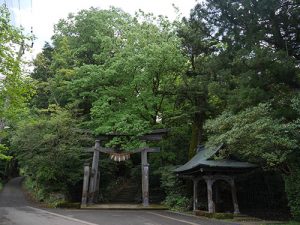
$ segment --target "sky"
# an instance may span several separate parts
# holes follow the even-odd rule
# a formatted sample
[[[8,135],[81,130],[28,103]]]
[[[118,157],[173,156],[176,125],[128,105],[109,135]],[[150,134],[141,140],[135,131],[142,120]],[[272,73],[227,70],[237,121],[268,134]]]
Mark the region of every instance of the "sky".
[[[124,0],[0,0],[1,3],[5,2],[12,13],[13,11],[12,19],[13,25],[24,27],[26,33],[30,33],[32,31],[36,38],[32,52],[33,57],[39,52],[40,52],[46,40],[49,41],[53,33],[53,26],[57,23],[59,19],[67,17],[70,12],[75,13],[82,9],[87,9],[91,7],[97,7],[101,9],[107,9],[111,6],[117,7],[133,15],[137,11],[140,9],[146,12],[151,12],[157,15],[164,15],[172,20],[176,18],[176,13],[172,5],[173,4],[178,8],[182,16],[188,16],[191,10],[199,0]]]

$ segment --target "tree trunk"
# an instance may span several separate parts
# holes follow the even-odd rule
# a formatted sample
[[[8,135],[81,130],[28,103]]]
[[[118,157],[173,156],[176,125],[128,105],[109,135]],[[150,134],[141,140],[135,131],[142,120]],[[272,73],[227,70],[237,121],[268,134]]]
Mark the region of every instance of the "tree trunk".
[[[204,139],[203,130],[204,121],[204,117],[203,113],[196,113],[194,117],[194,121],[192,125],[192,134],[190,142],[189,151],[189,158],[192,158],[196,153],[196,149],[199,144],[203,143]]]

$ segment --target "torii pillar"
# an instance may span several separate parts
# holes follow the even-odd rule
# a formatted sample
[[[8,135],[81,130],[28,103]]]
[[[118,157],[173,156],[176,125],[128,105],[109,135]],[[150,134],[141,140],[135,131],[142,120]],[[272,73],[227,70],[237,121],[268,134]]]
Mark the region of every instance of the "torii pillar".
[[[89,199],[89,203],[93,203],[97,201],[98,195],[97,197],[97,192],[98,188],[97,187],[97,183],[99,186],[100,177],[98,177],[99,158],[100,140],[96,140],[95,142],[95,146],[94,150],[93,155],[92,167],[90,177],[89,196],[88,201]]]
[[[158,148],[146,148],[141,151],[141,161],[142,179],[142,196],[143,206],[149,206],[149,166],[147,154],[151,152],[158,152],[161,150]]]
[[[149,206],[149,166],[147,158],[147,151],[145,150],[141,152],[141,160],[142,178],[142,190],[143,206]]]

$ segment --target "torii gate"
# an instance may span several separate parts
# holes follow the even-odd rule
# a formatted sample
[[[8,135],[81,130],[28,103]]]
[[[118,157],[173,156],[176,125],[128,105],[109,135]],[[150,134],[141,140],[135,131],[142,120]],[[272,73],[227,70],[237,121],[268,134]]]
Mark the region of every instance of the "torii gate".
[[[123,135],[112,134],[114,135],[106,135],[99,137],[95,142],[95,147],[87,151],[93,151],[93,156],[92,167],[88,164],[84,164],[84,174],[82,196],[82,200],[81,202],[82,206],[86,206],[88,204],[92,204],[96,202],[98,197],[100,181],[99,160],[99,152],[110,154],[112,159],[116,161],[123,161],[129,159],[131,154],[136,153],[141,153],[141,159],[142,181],[142,190],[143,206],[149,206],[149,165],[147,157],[148,153],[155,152],[159,152],[160,148],[155,147],[155,148],[146,147],[137,149],[131,152],[119,152],[112,148],[105,148],[101,146],[101,141],[106,140],[108,136],[125,136]],[[168,131],[165,129],[158,129],[160,130],[155,130],[150,133],[144,135],[138,138],[144,141],[158,141],[162,139],[162,136]]]

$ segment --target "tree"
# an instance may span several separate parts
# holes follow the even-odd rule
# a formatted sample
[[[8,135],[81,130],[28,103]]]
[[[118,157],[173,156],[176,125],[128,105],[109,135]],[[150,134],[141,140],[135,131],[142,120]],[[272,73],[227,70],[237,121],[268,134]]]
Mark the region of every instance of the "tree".
[[[115,54],[104,74],[105,78],[103,80],[106,82],[105,87],[99,90],[100,98],[94,104],[92,111],[93,118],[91,122],[96,125],[96,133],[109,133],[114,132],[123,133],[127,133],[136,135],[144,133],[154,128],[163,126],[165,120],[172,115],[173,105],[177,87],[180,82],[180,76],[185,67],[186,60],[180,50],[180,41],[175,35],[174,28],[167,20],[161,17],[157,19],[150,15],[142,15],[135,20],[131,25],[131,27],[123,32],[121,38],[123,41],[121,50]]]
[[[210,66],[206,67],[205,74],[211,74],[212,79],[208,81],[208,96],[212,96],[209,101],[212,111],[206,119],[209,119],[203,133],[207,132],[208,144],[225,143],[227,152],[235,154],[244,159],[259,163],[262,167],[279,171],[286,176],[286,190],[290,190],[288,196],[292,212],[296,216],[299,209],[298,202],[293,201],[293,196],[298,196],[296,184],[288,181],[298,177],[295,160],[299,160],[298,135],[299,128],[296,122],[299,117],[291,100],[299,92],[299,41],[299,31],[297,27],[300,22],[299,14],[300,6],[298,1],[252,1],[248,0],[238,1],[233,0],[223,1],[209,0],[204,3],[197,4],[191,13],[189,22],[208,34],[206,40],[215,40],[219,48],[211,54]],[[195,65],[203,65],[203,61],[198,61]],[[190,40],[190,44],[196,45]],[[205,109],[206,114],[210,111]],[[291,184],[292,188],[288,188]]]
[[[294,114],[298,115],[299,118],[287,123],[284,119],[278,119],[274,116],[278,113],[271,108],[270,104],[260,104],[257,106],[246,109],[236,114],[229,112],[224,113],[215,119],[207,122],[205,127],[209,133],[208,145],[215,145],[223,142],[225,145],[223,154],[233,154],[242,159],[256,163],[266,170],[274,170],[284,174],[285,184],[287,195],[293,216],[299,220],[299,211],[300,207],[299,198],[299,183],[297,180],[299,176],[300,148],[299,150],[299,133],[300,129],[299,116],[299,96],[293,98],[293,110]]]
[[[173,112],[173,103],[175,98],[177,86],[181,82],[180,75],[184,70],[187,61],[180,49],[180,40],[176,35],[174,26],[163,17],[155,18],[154,16],[141,13],[134,18],[123,12],[113,8],[109,10],[100,10],[91,8],[90,10],[84,10],[75,15],[70,15],[67,20],[61,20],[56,26],[52,49],[49,58],[52,65],[47,66],[52,73],[47,79],[47,89],[50,93],[49,102],[72,109],[80,117],[84,118],[86,128],[93,130],[95,134],[116,132],[137,135],[163,125],[162,125]],[[43,57],[36,59],[37,68],[32,76],[37,79],[39,71],[43,71]],[[50,53],[44,49],[43,55]]]
[[[18,128],[14,134],[12,140],[13,151],[19,163],[20,167],[27,176],[31,179],[38,191],[42,190],[47,194],[54,192],[69,194],[72,189],[82,178],[82,167],[84,160],[84,153],[82,149],[83,145],[89,141],[85,133],[77,128],[76,122],[66,110],[51,106],[48,111],[41,113],[36,116],[23,121],[18,124]]]
[[[211,34],[220,39],[227,44],[229,48],[237,49],[246,48],[250,49],[255,46],[267,47],[284,51],[289,56],[294,57],[299,60],[300,58],[299,50],[300,34],[298,30],[300,6],[298,0],[265,0],[261,1],[253,0],[245,0],[241,1],[233,0],[224,1],[210,0],[205,3],[196,5],[193,11],[194,17],[198,18],[198,20],[205,21],[210,30]]]
[[[38,54],[33,62],[34,68],[33,72],[30,74],[31,78],[35,81],[36,87],[36,92],[31,101],[30,100],[31,105],[39,109],[43,109],[41,108],[47,109],[49,105],[49,103],[51,103],[50,99],[50,95],[51,93],[50,88],[51,88],[48,82],[54,75],[52,70],[51,67],[53,52],[53,48],[49,43],[45,43],[42,52]]]
[[[190,57],[191,68],[186,77],[182,94],[191,100],[189,104],[191,109],[195,110],[193,121],[193,131],[190,152],[201,142],[205,141],[206,137],[203,125],[207,119],[214,117],[227,108],[237,112],[251,106],[255,106],[259,103],[271,101],[273,108],[279,109],[278,115],[289,117],[288,102],[292,94],[299,86],[299,71],[296,66],[297,47],[290,51],[295,53],[287,54],[286,50],[279,43],[271,44],[277,40],[274,22],[271,15],[276,11],[274,20],[280,23],[283,39],[286,35],[297,36],[295,27],[297,22],[296,14],[300,6],[294,1],[228,1],[222,2],[211,0],[201,4],[197,4],[191,12],[190,18],[182,20],[184,25],[179,31],[179,35],[184,39],[183,43],[187,53]],[[297,46],[300,41],[296,38],[291,38],[291,46]]]
[[[197,16],[196,9],[191,12],[190,18],[183,18],[178,27],[178,36],[182,38],[183,49],[185,53],[189,58],[189,67],[182,75],[182,81],[178,90],[177,101],[177,105],[185,114],[192,126],[191,138],[189,148],[189,156],[190,158],[195,154],[197,146],[204,143],[207,138],[203,127],[206,120],[217,113],[219,108],[222,104],[222,97],[216,93],[218,86],[221,86],[219,81],[224,81],[224,77],[220,78],[216,73],[221,69],[224,69],[224,65],[228,62],[227,58],[219,55],[223,50],[222,45],[218,40],[211,35],[208,25],[198,17]]]
[[[111,133],[115,132],[133,135],[128,139],[124,138],[112,140],[109,144],[127,151],[144,144],[139,141],[137,136],[156,128],[166,127],[170,120],[177,112],[174,106],[177,88],[182,81],[180,76],[186,67],[187,59],[181,51],[181,40],[176,35],[175,27],[165,18],[141,13],[133,17],[117,9],[102,10],[91,8],[69,16],[66,20],[61,20],[55,27],[55,33],[50,46],[46,45],[41,53],[35,60],[35,68],[31,76],[39,85],[37,94],[31,102],[34,111],[37,115],[33,120],[21,125],[17,131],[13,141],[17,157],[20,161],[20,165],[39,187],[47,192],[58,191],[66,191],[66,187],[74,188],[74,184],[62,179],[60,172],[62,162],[68,167],[64,175],[68,179],[78,178],[80,167],[76,165],[82,163],[84,156],[79,156],[79,150],[74,148],[75,166],[70,170],[72,154],[66,150],[67,161],[59,161],[64,152],[59,143],[67,141],[66,148],[72,148],[70,139],[62,133],[66,130],[66,135],[73,137],[73,128],[72,123],[76,123],[81,129],[90,130],[90,136],[102,133]],[[40,113],[36,113],[35,107],[44,111],[53,104],[72,115],[72,120],[67,120],[59,115],[44,116]],[[102,161],[104,167],[102,177],[112,185],[111,177],[117,174],[114,169],[118,167],[112,164],[108,158]],[[164,151],[161,155],[169,161],[178,160],[178,153],[171,153]],[[173,148],[184,145],[173,133],[174,142]],[[161,166],[161,159],[157,160],[152,158],[157,168]],[[41,162],[50,157],[53,162]],[[25,133],[26,128],[32,130],[31,134]],[[42,164],[34,170],[34,164]],[[52,142],[46,141],[49,136]],[[62,124],[57,124],[60,118]],[[73,144],[79,147],[77,141]],[[131,167],[129,162],[125,167]],[[54,164],[60,164],[56,168]],[[184,130],[179,127],[177,130]],[[31,154],[30,149],[34,149]]]
[[[53,57],[51,68],[55,76],[49,80],[51,92],[50,102],[64,106],[70,104],[74,109],[83,116],[88,116],[93,103],[97,98],[96,89],[101,86],[101,76],[92,76],[80,77],[80,73],[75,72],[81,67],[91,65],[100,73],[103,67],[107,66],[116,53],[122,47],[120,41],[123,30],[128,26],[132,19],[129,15],[117,9],[101,10],[90,8],[92,9],[80,11],[77,15],[71,14],[67,20],[61,20],[55,27],[55,33],[52,39],[54,48]]]
[[[21,58],[22,52],[26,50],[27,47],[25,43],[27,37],[23,36],[21,31],[10,24],[8,9],[4,5],[0,7],[0,159],[10,159],[2,154],[9,149],[1,142],[6,135],[5,127],[12,126],[17,121],[21,119],[23,114],[27,111],[26,103],[31,94],[29,82],[22,74],[21,65]]]
[[[0,21],[1,33],[0,32],[1,51],[0,72],[2,77],[1,80],[1,102],[0,102],[2,118],[13,118],[17,112],[14,111],[24,109],[24,104],[30,95],[28,81],[25,77],[22,76],[21,65],[21,58],[22,51],[25,51],[26,47],[25,43],[26,37],[22,35],[21,31],[13,27],[9,23],[9,15],[8,11],[5,7],[1,7],[0,11],[1,19]]]
[[[233,153],[241,157],[242,159],[251,161],[269,169],[279,170],[284,173],[290,174],[288,163],[289,158],[298,151],[298,142],[296,133],[299,128],[292,123],[286,123],[282,120],[273,117],[274,113],[269,104],[259,104],[258,106],[252,107],[244,110],[237,114],[234,114],[230,112],[225,112],[214,120],[211,120],[206,123],[206,128],[210,135],[209,138],[208,144],[213,145],[221,143],[225,143],[226,144],[225,148],[228,152]]]

